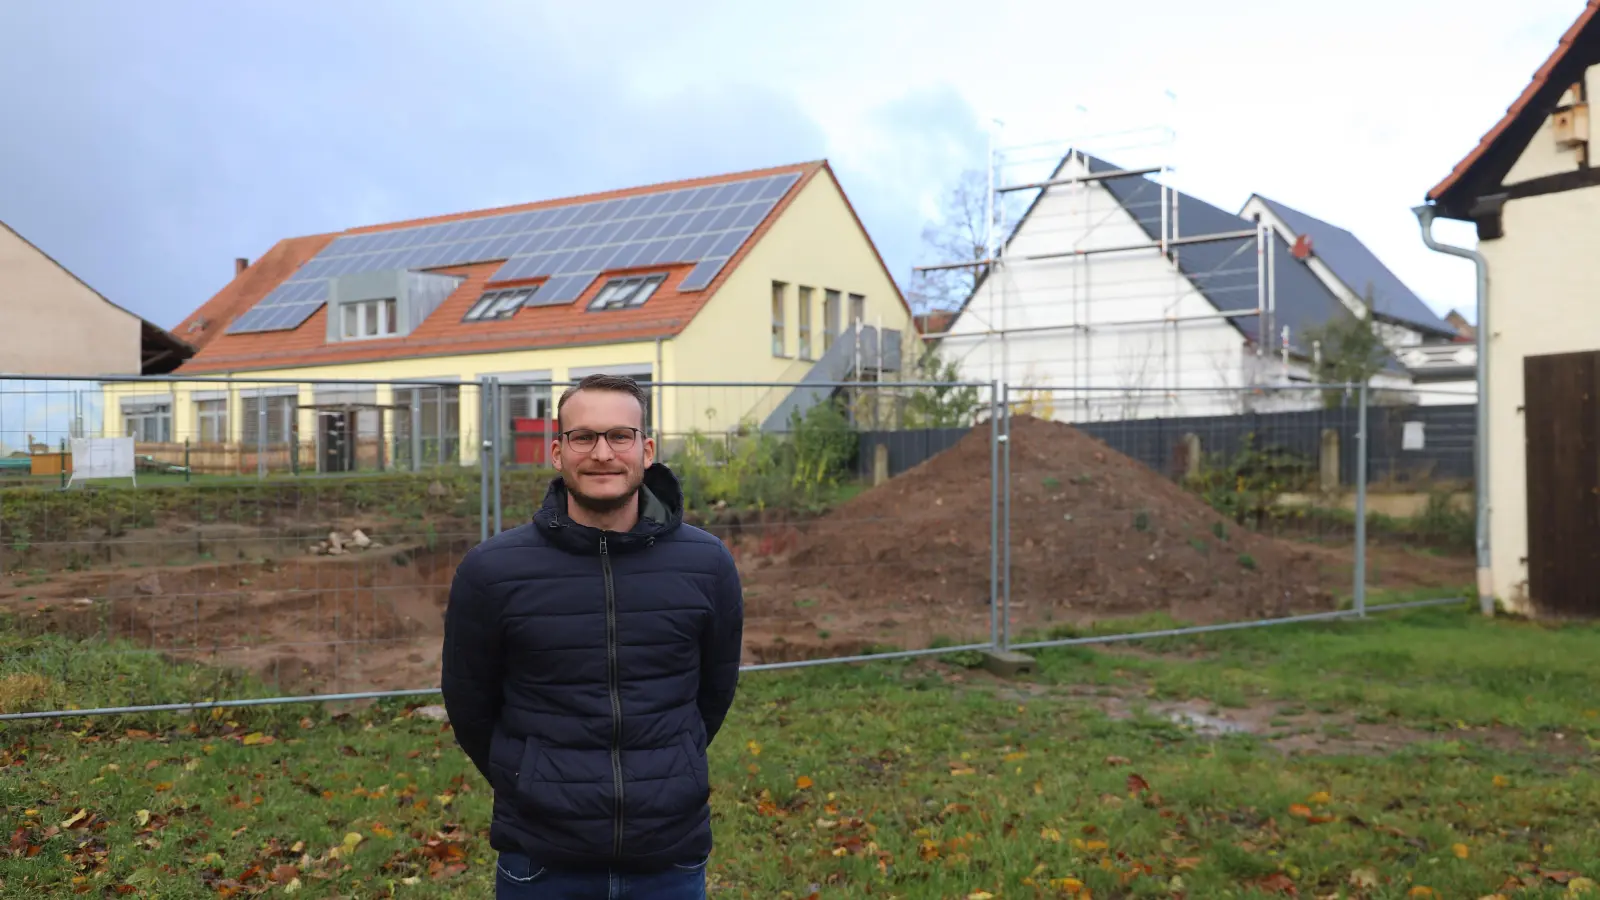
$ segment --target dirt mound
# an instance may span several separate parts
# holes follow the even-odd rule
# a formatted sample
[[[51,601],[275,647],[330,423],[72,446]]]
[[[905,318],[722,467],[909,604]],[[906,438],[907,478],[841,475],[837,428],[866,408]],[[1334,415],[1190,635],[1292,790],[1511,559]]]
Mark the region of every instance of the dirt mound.
[[[1179,485],[1068,425],[1019,416],[1012,421],[1011,478],[1012,601],[1014,621],[1039,623],[1159,610],[1202,621],[1261,617],[1330,607],[1329,573],[1309,549],[1237,528]],[[908,618],[925,622],[924,631],[968,638],[985,634],[990,582],[990,435],[980,426],[949,450],[840,506],[801,529],[790,554],[748,573],[755,599],[750,603],[756,631],[812,626],[826,628],[824,606],[839,621],[882,620],[887,609],[898,625]],[[784,603],[800,593],[816,596],[803,616]]]

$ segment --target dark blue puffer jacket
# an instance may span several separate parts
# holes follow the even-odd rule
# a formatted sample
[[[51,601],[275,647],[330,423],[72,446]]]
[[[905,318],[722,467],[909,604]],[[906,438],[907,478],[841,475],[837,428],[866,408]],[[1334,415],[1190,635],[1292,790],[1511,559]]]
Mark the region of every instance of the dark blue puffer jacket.
[[[556,478],[531,523],[507,531],[470,550],[456,571],[446,615],[442,681],[445,704],[458,742],[495,791],[490,843],[495,850],[519,850],[541,865],[647,871],[700,862],[712,852],[706,751],[734,700],[741,651],[743,602],[732,556],[719,539],[682,522],[682,491],[670,470],[657,463],[645,472],[639,524],[627,533],[604,532],[576,524],[567,515],[565,484]]]

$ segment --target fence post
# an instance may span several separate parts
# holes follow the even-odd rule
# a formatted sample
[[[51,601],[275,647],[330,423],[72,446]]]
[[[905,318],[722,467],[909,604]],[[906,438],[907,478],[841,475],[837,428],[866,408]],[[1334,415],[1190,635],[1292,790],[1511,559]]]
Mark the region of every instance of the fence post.
[[[185,483],[190,483],[192,479],[191,450],[191,439],[185,436],[184,445],[184,467]]]
[[[478,462],[480,471],[480,543],[488,540],[490,521],[490,476],[489,469],[493,446],[491,435],[490,389],[487,377],[482,377],[478,380],[480,445]]]
[[[1004,580],[1002,598],[1002,627],[1000,648],[1002,652],[1009,651],[1010,631],[1011,571],[1011,453],[1011,405],[1009,401],[1009,383],[1002,387],[1003,398],[1002,411],[1004,433],[1002,438],[1003,450],[1001,458],[1004,511],[1002,540]]]
[[[258,432],[256,445],[257,455],[257,468],[258,480],[264,479],[266,474],[266,462],[265,451],[268,420],[267,397],[264,385],[258,387],[257,395],[258,399],[257,424]]]
[[[1359,386],[1356,460],[1357,470],[1356,483],[1353,598],[1355,610],[1359,616],[1366,616],[1366,559],[1368,442],[1368,385],[1364,382]]]
[[[493,501],[494,533],[499,534],[503,529],[503,498],[501,480],[502,452],[500,441],[504,419],[499,377],[491,378],[492,385],[491,396],[495,434],[495,445],[493,479]]]
[[[1000,421],[1002,405],[1001,389],[997,382],[991,382],[990,405],[991,459],[991,504],[990,617],[991,621],[990,638],[991,647],[999,648],[998,617],[1000,590],[1000,495],[999,462],[1000,442],[1005,438],[1000,429]]]

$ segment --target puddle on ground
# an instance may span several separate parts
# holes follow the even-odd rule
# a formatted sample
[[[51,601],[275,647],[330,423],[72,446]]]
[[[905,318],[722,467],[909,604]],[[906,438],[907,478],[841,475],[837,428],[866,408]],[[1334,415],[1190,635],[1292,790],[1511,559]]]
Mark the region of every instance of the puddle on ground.
[[[1244,724],[1209,715],[1186,710],[1172,710],[1165,714],[1168,719],[1181,726],[1189,727],[1201,736],[1214,737],[1231,734],[1252,733],[1252,729]]]
[[[1150,703],[1143,706],[1148,714],[1166,719],[1203,737],[1219,737],[1228,735],[1257,733],[1258,729],[1254,723],[1240,721],[1206,712],[1211,707],[1191,701],[1174,703]],[[1107,715],[1113,719],[1126,721],[1134,718],[1134,711],[1129,703],[1121,698],[1106,698],[1109,702],[1103,704]]]

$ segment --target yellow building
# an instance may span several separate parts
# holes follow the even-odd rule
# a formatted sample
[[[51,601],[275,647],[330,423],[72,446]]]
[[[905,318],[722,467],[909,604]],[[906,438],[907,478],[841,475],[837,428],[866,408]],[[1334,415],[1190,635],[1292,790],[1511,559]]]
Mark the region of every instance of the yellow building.
[[[542,434],[562,385],[596,371],[626,374],[656,386],[650,413],[652,429],[668,437],[768,420],[795,405],[793,390],[754,384],[896,376],[903,343],[914,342],[911,312],[827,163],[815,162],[282,240],[184,321],[176,332],[199,349],[169,382],[107,385],[105,432],[136,437],[143,450],[188,445],[199,471],[311,468],[323,471],[442,462],[475,463],[484,431],[477,381],[493,376],[502,384],[501,433]],[[520,441],[519,459],[542,454],[543,437]]]

